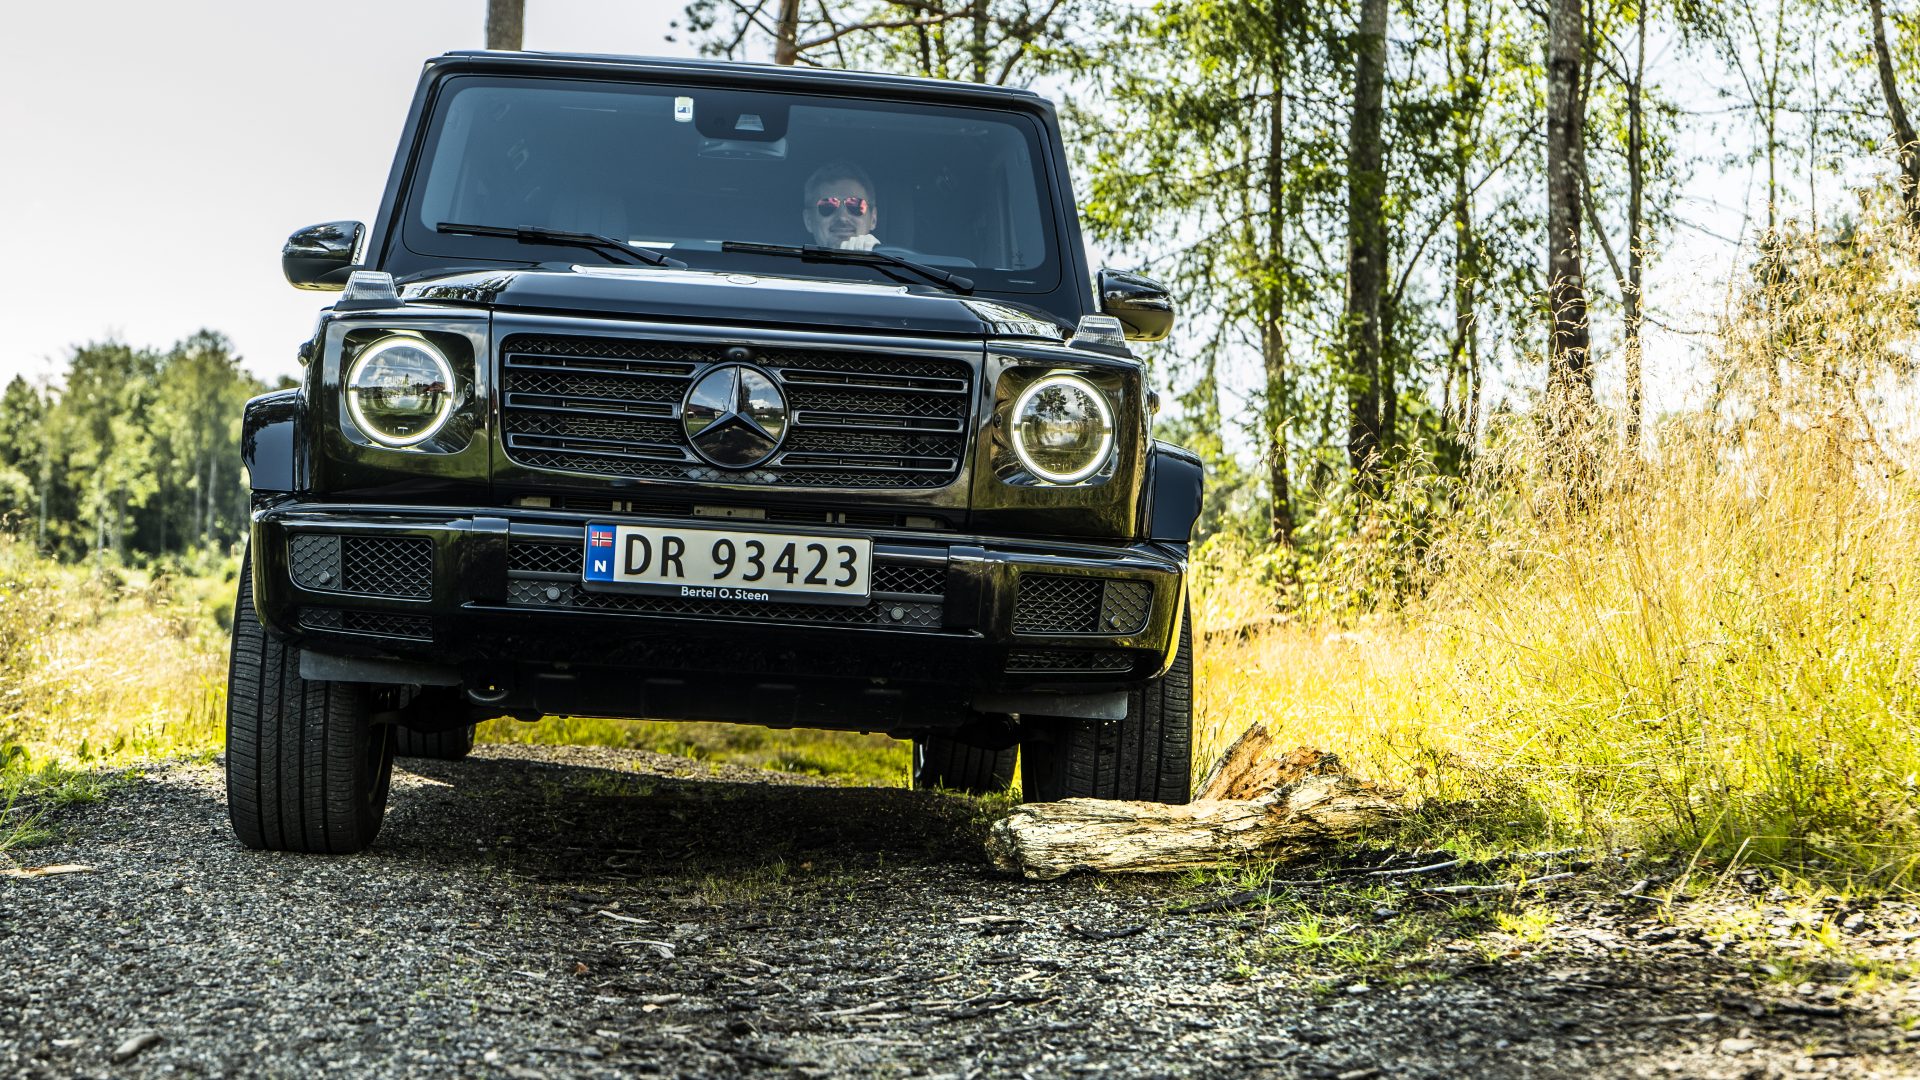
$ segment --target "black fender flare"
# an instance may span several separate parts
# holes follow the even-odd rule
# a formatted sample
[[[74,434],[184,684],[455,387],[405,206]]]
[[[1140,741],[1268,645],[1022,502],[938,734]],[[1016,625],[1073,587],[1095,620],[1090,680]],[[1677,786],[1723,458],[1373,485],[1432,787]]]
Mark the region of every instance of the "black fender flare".
[[[1145,496],[1146,538],[1154,542],[1183,545],[1191,543],[1194,526],[1201,512],[1204,487],[1204,464],[1197,454],[1176,444],[1155,440],[1151,445],[1148,458],[1148,479]]]
[[[249,400],[244,408],[241,439],[241,451],[251,490],[257,494],[295,493],[304,489],[306,476],[305,448],[301,440],[300,423],[305,401],[299,388],[291,388],[260,395]]]

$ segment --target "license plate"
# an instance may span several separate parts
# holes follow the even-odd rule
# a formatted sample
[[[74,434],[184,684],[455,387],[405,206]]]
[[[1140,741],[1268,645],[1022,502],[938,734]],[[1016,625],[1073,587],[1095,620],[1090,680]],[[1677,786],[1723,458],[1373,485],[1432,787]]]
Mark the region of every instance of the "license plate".
[[[701,599],[756,602],[793,601],[821,604],[864,604],[870,595],[871,545],[870,539],[603,523],[587,525],[584,585],[590,589]]]

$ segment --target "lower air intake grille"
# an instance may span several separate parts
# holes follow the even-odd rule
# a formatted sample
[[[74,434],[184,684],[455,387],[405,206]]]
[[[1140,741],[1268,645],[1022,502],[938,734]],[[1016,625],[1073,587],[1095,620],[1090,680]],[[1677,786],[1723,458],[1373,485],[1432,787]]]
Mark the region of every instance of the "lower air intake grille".
[[[290,545],[290,571],[295,583],[306,589],[359,595],[422,599],[432,596],[433,555],[431,542],[425,538],[319,534],[294,535]]]
[[[944,568],[928,565],[891,562],[877,562],[873,570],[873,591],[877,593],[893,593],[938,596],[944,596],[946,572]]]
[[[1120,652],[1049,650],[1014,650],[1009,655],[1005,670],[1012,672],[1112,673],[1129,671],[1134,663],[1128,654]]]
[[[1043,575],[1024,575],[1020,579],[1014,618],[1014,630],[1018,633],[1092,633],[1097,631],[1104,580],[1098,578]]]
[[[1121,634],[1135,633],[1144,628],[1151,608],[1152,589],[1148,584],[1141,582],[1110,580],[1106,583],[1100,616],[1100,624],[1106,632]]]
[[[1151,608],[1152,587],[1144,582],[1086,577],[1031,574],[1021,576],[1014,617],[1014,632],[1028,634],[1131,634],[1144,628]]]
[[[522,541],[513,541],[509,547],[509,570],[545,573],[562,573],[578,577],[583,574],[584,549],[580,544],[563,545]]]
[[[423,599],[432,596],[432,549],[430,540],[422,538],[403,538],[346,536],[342,545],[344,591],[359,594]]]
[[[381,612],[374,612],[310,607],[302,609],[300,621],[303,626],[312,629],[418,640],[432,640],[431,621],[428,617]]]

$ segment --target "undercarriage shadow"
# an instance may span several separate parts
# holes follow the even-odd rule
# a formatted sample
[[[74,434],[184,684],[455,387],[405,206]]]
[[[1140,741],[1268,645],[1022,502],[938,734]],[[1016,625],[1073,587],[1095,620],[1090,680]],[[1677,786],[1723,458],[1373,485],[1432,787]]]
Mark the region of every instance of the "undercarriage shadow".
[[[748,780],[703,775],[691,762],[684,776],[505,756],[479,756],[456,762],[409,759],[396,766],[395,788],[376,850],[458,862],[510,862],[517,872],[556,878],[682,876],[692,873],[728,873],[776,864],[830,864],[838,867],[906,862],[982,865],[983,805],[966,797],[888,788],[833,786],[774,773]],[[675,760],[655,755],[642,764],[675,768]]]

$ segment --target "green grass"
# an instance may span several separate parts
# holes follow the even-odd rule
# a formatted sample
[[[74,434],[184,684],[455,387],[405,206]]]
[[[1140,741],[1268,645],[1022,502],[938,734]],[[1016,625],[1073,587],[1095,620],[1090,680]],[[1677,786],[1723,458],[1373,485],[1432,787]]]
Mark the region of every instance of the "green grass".
[[[910,781],[911,743],[880,735],[805,729],[770,729],[747,725],[697,722],[681,723],[568,717],[550,718],[531,724],[503,719],[481,725],[477,741],[526,745],[573,744],[648,750],[714,763],[730,763],[769,770],[833,778],[872,786],[905,787]]]
[[[0,749],[0,854],[39,846],[53,840],[56,834],[47,822],[52,811],[69,806],[99,802],[117,785],[128,781],[127,773],[108,775],[96,770],[72,768],[56,761],[30,762],[24,748],[15,743]]]

